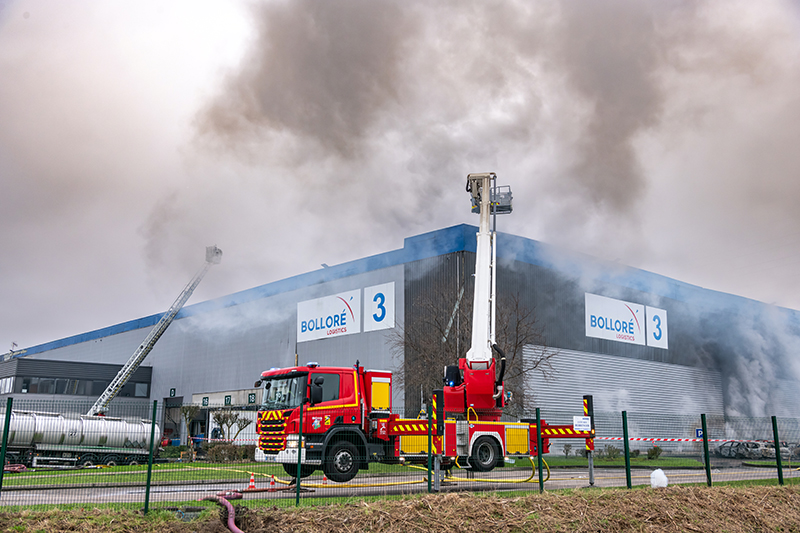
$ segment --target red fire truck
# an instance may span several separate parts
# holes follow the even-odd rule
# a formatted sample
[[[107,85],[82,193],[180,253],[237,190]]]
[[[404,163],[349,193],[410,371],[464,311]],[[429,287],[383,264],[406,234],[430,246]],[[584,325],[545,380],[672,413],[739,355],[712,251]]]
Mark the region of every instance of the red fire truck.
[[[316,364],[264,371],[255,386],[264,386],[262,406],[258,414],[259,445],[268,462],[282,463],[287,474],[296,477],[300,463],[300,476],[305,477],[320,468],[331,481],[347,482],[372,462],[391,463],[423,461],[428,455],[428,420],[403,418],[392,412],[392,372],[384,370],[365,370],[357,360],[353,367],[323,367]],[[501,421],[502,410],[510,396],[504,390],[505,355],[495,342],[495,233],[489,229],[490,214],[511,212],[511,191],[494,186],[495,173],[468,175],[467,191],[471,193],[473,210],[481,215],[476,254],[476,267],[471,348],[458,364],[445,368],[444,387],[432,393],[431,450],[445,469],[456,465],[482,472],[490,471],[508,457],[529,457],[538,455],[536,425],[530,418],[514,422]],[[542,453],[548,453],[550,438],[583,438],[588,449],[593,449],[593,430],[577,432],[572,425],[549,426],[541,420]]]

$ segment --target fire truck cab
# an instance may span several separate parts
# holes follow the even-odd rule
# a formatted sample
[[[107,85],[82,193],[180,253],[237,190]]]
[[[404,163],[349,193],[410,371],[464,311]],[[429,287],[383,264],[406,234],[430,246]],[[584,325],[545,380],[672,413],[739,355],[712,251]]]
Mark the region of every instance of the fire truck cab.
[[[301,477],[309,475],[320,467],[330,480],[342,482],[351,480],[360,469],[367,469],[369,459],[386,461],[392,454],[387,426],[391,413],[391,371],[367,370],[357,364],[353,367],[320,367],[314,362],[305,366],[270,370],[262,373],[261,383],[264,387],[262,403],[258,418],[259,445],[265,454],[267,461],[281,463],[288,474],[297,476],[298,453],[301,453]],[[302,429],[303,445],[298,441]]]

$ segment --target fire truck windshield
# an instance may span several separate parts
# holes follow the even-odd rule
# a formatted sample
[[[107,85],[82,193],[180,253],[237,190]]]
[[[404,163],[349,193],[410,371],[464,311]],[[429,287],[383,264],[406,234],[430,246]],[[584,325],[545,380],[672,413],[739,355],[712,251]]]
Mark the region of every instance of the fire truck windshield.
[[[262,404],[265,409],[270,410],[292,409],[300,406],[300,404],[308,378],[308,374],[304,373],[300,375],[294,374],[287,376],[280,376],[266,380],[266,386],[263,397]]]

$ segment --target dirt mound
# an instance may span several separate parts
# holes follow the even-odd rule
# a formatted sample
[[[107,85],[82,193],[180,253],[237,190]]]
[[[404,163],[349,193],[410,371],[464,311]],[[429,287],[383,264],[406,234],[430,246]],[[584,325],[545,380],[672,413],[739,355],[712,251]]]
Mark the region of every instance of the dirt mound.
[[[511,497],[457,493],[372,502],[354,502],[339,505],[285,509],[236,507],[236,524],[247,533],[309,532],[377,532],[408,533],[445,531],[469,533],[534,532],[554,532],[643,531],[652,532],[717,531],[740,532],[767,531],[800,531],[800,491],[795,487],[676,487],[663,489],[613,490],[585,490],[539,494]],[[75,511],[48,513],[0,514],[0,531],[82,531],[86,533],[102,533],[114,531],[157,531],[163,533],[225,533],[224,513],[189,523],[147,519],[132,513],[105,511],[88,511],[81,516]]]
[[[510,531],[585,532],[608,531],[721,531],[738,532],[800,530],[800,496],[794,488],[759,487],[755,488],[722,488],[674,487],[665,489],[646,489],[631,491],[579,491],[567,493],[556,492],[511,498],[465,494],[432,495],[416,499],[370,503],[354,503],[343,506],[293,510],[245,511],[242,517],[242,529],[247,532],[288,531],[316,533],[320,531],[341,532],[357,531],[411,533],[436,531],[497,533]]]

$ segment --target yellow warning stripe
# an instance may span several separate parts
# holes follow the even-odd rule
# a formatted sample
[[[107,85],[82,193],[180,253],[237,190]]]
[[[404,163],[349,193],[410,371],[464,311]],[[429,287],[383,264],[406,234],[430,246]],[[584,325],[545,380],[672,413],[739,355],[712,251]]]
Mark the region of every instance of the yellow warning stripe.
[[[542,434],[549,437],[565,437],[588,438],[592,436],[592,431],[576,431],[570,427],[556,427],[554,428],[543,428]]]

